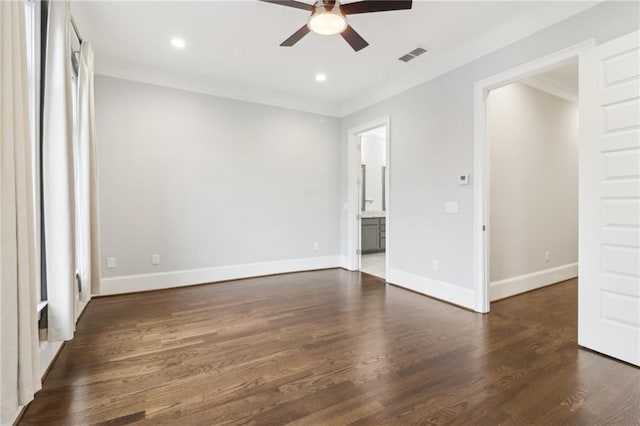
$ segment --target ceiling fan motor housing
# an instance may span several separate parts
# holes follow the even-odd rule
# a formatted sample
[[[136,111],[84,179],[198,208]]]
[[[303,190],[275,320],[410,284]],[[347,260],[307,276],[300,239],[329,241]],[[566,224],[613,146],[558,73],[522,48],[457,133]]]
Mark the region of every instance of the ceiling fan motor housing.
[[[280,45],[284,47],[292,47],[311,31],[323,35],[331,35],[340,34],[356,53],[369,45],[347,22],[346,16],[352,14],[362,14],[366,13],[405,10],[412,8],[412,0],[368,0],[356,1],[343,5],[337,0],[317,0],[313,5],[295,0],[259,0],[261,1],[304,10],[312,12],[308,22]]]
[[[346,29],[348,25],[347,20],[340,8],[339,3],[334,0],[318,0],[314,9],[307,23],[310,30],[319,35],[333,35],[341,33]]]

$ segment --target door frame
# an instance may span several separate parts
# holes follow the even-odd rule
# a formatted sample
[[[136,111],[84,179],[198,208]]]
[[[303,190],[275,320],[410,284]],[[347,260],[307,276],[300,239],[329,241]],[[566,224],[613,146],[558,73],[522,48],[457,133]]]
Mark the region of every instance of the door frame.
[[[489,182],[490,160],[489,145],[487,141],[487,128],[486,105],[487,97],[490,91],[509,84],[551,69],[565,62],[579,58],[581,54],[596,46],[595,39],[590,39],[577,44],[555,52],[479,81],[474,84],[474,201],[473,236],[474,265],[475,311],[487,314],[490,310],[489,279],[489,259],[490,252],[488,232],[490,226],[489,219],[489,199],[490,191]]]
[[[360,186],[359,182],[361,159],[361,152],[358,146],[360,135],[370,130],[384,126],[386,130],[385,142],[386,158],[385,180],[386,184],[386,207],[385,211],[386,227],[385,265],[386,269],[385,280],[387,280],[390,262],[389,249],[390,197],[390,182],[391,124],[390,116],[386,116],[349,129],[348,132],[347,199],[347,269],[353,271],[360,270],[360,254],[356,251],[360,250],[360,203],[359,196]]]

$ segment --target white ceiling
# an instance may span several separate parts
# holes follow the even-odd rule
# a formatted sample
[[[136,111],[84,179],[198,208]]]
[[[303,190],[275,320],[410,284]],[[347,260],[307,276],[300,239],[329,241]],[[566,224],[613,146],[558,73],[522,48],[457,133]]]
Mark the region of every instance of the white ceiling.
[[[507,44],[597,3],[556,1],[446,2],[414,1],[413,10],[349,16],[350,23],[371,45],[356,54],[340,36],[321,36],[311,33],[291,49],[279,47],[280,43],[304,24],[309,15],[305,11],[261,2],[236,0],[203,2],[169,1],[75,1],[71,10],[84,38],[92,43],[96,57],[96,73],[128,78],[224,96],[340,116],[401,91]],[[418,46],[425,47],[430,51],[408,64],[396,59]],[[170,39],[175,36],[184,37],[187,47],[178,51],[170,45]],[[317,72],[324,72],[329,79],[321,84],[313,80]]]
[[[521,82],[538,89],[576,104],[578,103],[579,88],[578,73],[578,60],[576,58],[553,68],[524,79]]]
[[[577,60],[573,60],[543,73],[537,75],[534,77],[554,85],[562,89],[566,90],[575,95],[578,95],[578,64]]]

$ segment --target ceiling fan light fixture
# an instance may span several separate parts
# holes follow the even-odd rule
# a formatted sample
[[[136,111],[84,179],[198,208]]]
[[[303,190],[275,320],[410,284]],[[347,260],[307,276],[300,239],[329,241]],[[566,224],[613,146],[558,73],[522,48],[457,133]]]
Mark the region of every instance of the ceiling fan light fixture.
[[[341,33],[346,29],[348,24],[345,16],[341,12],[337,1],[332,11],[327,11],[321,1],[315,9],[308,22],[308,26],[310,30],[317,34],[324,35],[333,35]]]

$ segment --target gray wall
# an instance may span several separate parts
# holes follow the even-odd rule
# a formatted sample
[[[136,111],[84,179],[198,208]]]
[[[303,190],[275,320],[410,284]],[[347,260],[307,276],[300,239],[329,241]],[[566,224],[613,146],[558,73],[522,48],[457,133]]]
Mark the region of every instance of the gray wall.
[[[578,262],[578,105],[520,83],[515,83],[490,92],[487,101],[487,132],[490,149],[490,282],[498,281]],[[545,252],[549,252],[549,260],[545,262]]]
[[[473,287],[473,185],[459,186],[456,181],[457,174],[473,173],[473,88],[475,82],[535,59],[592,38],[602,43],[640,28],[640,5],[636,2],[606,2],[511,45],[410,90],[351,115],[342,120],[343,159],[342,176],[342,201],[347,202],[347,130],[390,115],[390,214],[388,254],[390,258],[390,268],[469,289]],[[459,201],[459,215],[444,214],[444,201]],[[347,213],[342,216],[342,252],[347,255]],[[431,267],[431,259],[439,259],[439,269],[435,272]]]
[[[99,156],[99,176],[103,277],[109,277],[335,255],[339,255],[340,187],[339,121],[333,118],[112,78],[96,76],[96,120]],[[117,269],[105,269],[106,257],[116,257]],[[151,266],[151,256],[156,253],[161,255],[161,265]],[[319,243],[318,251],[312,247],[315,241]]]
[[[96,80],[96,114],[99,148],[102,257],[117,257],[117,269],[103,269],[103,276],[108,277],[347,254],[347,130],[386,116],[391,116],[390,193],[391,209],[390,268],[466,288],[472,288],[472,251],[473,185],[458,186],[456,176],[473,172],[473,84],[479,80],[593,37],[600,43],[640,28],[638,2],[606,2],[534,35],[419,86],[340,120],[316,115],[99,76]],[[453,215],[444,213],[444,201],[458,201],[460,213]],[[151,266],[151,254],[161,254],[161,265]],[[431,259],[439,259],[439,271],[431,270]],[[313,241],[319,241],[319,250],[313,250]]]

